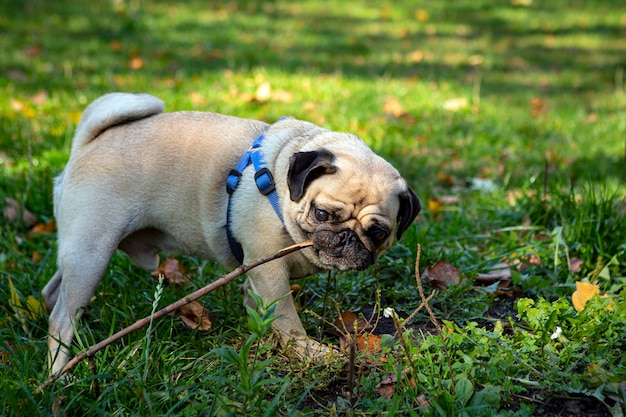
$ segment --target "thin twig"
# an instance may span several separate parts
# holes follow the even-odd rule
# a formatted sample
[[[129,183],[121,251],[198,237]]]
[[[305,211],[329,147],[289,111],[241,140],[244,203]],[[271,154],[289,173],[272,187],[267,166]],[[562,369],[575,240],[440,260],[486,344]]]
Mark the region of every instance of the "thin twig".
[[[416,279],[419,293],[425,308],[428,312],[431,320],[437,330],[438,334],[441,339],[442,344],[442,348],[445,354],[447,360],[450,373],[450,378],[452,389],[455,393],[455,384],[453,376],[453,370],[450,355],[448,350],[446,346],[446,339],[442,332],[441,326],[430,306],[426,300],[421,280],[421,275],[419,271],[419,263],[421,255],[421,245],[418,244],[417,248],[417,252],[415,274]]]
[[[429,296],[424,300],[422,302],[402,323],[402,327],[405,328],[408,324],[415,316],[419,311],[427,305],[434,296],[436,294],[436,290],[433,290]]]
[[[92,356],[97,352],[110,344],[135,331],[149,324],[151,320],[158,319],[192,302],[224,285],[254,268],[302,249],[313,245],[312,241],[308,240],[282,249],[275,254],[253,262],[248,265],[242,265],[231,272],[175,302],[149,316],[143,318],[113,335],[83,351],[77,355],[71,360],[58,372],[52,375],[43,383],[37,388],[36,393],[42,393],[45,388],[83,360]]]
[[[441,327],[437,319],[428,302],[429,298],[427,299],[425,296],[421,280],[421,275],[419,269],[419,263],[421,255],[421,245],[418,244],[417,249],[416,265],[415,270],[415,275],[418,289],[422,303],[428,312],[431,321],[434,325],[437,330],[439,335],[441,335],[442,331]],[[430,297],[432,297],[432,293]]]

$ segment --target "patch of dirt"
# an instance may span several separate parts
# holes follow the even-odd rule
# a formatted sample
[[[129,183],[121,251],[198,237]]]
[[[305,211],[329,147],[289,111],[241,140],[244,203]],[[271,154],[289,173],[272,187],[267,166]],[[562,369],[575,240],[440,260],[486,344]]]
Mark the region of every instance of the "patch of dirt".
[[[536,407],[532,416],[543,417],[611,417],[609,410],[596,398],[584,396],[574,396],[567,398],[557,397],[539,401],[532,398],[539,395],[538,391],[529,397],[529,401],[521,401],[506,408],[506,410],[515,411],[521,410],[521,403],[532,404]]]

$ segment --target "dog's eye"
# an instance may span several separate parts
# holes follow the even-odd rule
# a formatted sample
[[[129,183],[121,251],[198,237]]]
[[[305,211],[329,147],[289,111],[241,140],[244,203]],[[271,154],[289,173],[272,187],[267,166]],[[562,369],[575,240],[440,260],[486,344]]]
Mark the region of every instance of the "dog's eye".
[[[328,212],[321,209],[315,208],[314,211],[314,215],[316,220],[320,222],[325,222],[329,220],[330,219],[330,215]]]
[[[369,230],[367,234],[376,242],[380,242],[384,240],[388,237],[389,233],[386,229],[379,227],[374,227]]]

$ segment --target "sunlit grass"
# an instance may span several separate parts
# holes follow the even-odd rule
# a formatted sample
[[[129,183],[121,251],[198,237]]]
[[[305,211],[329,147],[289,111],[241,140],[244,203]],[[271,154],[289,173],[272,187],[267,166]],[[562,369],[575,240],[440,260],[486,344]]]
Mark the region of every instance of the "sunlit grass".
[[[397,388],[408,395],[389,401],[380,397],[376,387],[391,367],[361,356],[360,392],[351,404],[346,398],[345,360],[323,365],[304,365],[287,360],[268,343],[260,349],[272,358],[266,370],[273,396],[288,379],[294,385],[274,409],[286,414],[297,404],[303,416],[420,411],[418,398],[422,393],[448,413],[530,415],[547,397],[589,395],[623,407],[624,400],[606,399],[625,372],[613,353],[623,347],[624,326],[618,323],[623,307],[602,320],[603,304],[592,304],[588,312],[577,316],[568,305],[575,281],[592,277],[599,265],[608,267],[598,283],[619,303],[626,273],[625,167],[626,99],[624,92],[626,8],[609,2],[539,1],[352,2],[142,1],[53,2],[30,0],[0,3],[0,202],[10,197],[33,213],[38,224],[52,221],[52,181],[66,163],[75,126],[87,103],[109,91],[149,92],[165,100],[167,111],[188,110],[211,111],[272,122],[286,114],[340,131],[356,133],[400,170],[421,198],[424,208],[416,225],[374,267],[362,273],[332,275],[325,307],[326,275],[303,281],[302,305],[332,322],[338,311],[360,310],[378,303],[408,314],[420,303],[413,274],[417,243],[422,245],[421,269],[441,259],[453,263],[470,278],[503,260],[517,266],[512,277],[515,301],[467,283],[437,294],[431,304],[453,336],[444,341],[435,335],[406,334],[412,358],[394,349],[400,367],[425,369],[415,385],[400,381]],[[234,283],[201,301],[217,317],[210,334],[188,331],[173,317],[156,324],[151,339],[150,376],[143,378],[146,334],[140,332],[96,355],[97,377],[81,364],[68,387],[57,385],[41,397],[32,392],[44,376],[46,318],[23,322],[10,305],[8,285],[0,285],[0,401],[4,414],[48,415],[55,395],[66,392],[68,414],[187,414],[216,412],[212,405],[241,397],[216,391],[216,378],[235,388],[238,376],[210,350],[221,345],[239,352],[249,334],[239,288]],[[116,255],[78,331],[85,345],[97,341],[149,314],[155,285],[148,274],[131,266],[124,256]],[[21,296],[38,295],[55,270],[55,233],[31,234],[31,225],[0,217],[0,283],[10,276]],[[532,321],[533,334],[521,323],[510,335],[493,323],[517,320],[514,302],[522,296],[540,301],[527,311],[569,321],[568,343],[552,342],[540,319]],[[194,258],[182,258],[196,288],[224,273],[220,267]],[[319,331],[324,325],[317,316],[304,312],[303,319],[310,332],[336,344],[336,337]],[[470,403],[450,387],[466,377],[474,389]],[[163,304],[184,296],[191,288],[165,288]],[[266,82],[279,96],[261,101],[254,99],[258,88]],[[486,317],[486,311],[504,304],[511,317]],[[453,197],[440,211],[429,209],[429,199]],[[583,260],[580,273],[568,270],[566,255]],[[93,398],[93,377],[104,387],[100,399]],[[573,375],[577,392],[570,391],[564,374]],[[417,324],[428,324],[428,316],[421,315]],[[586,333],[598,336],[590,346]],[[445,360],[444,345],[452,354]]]

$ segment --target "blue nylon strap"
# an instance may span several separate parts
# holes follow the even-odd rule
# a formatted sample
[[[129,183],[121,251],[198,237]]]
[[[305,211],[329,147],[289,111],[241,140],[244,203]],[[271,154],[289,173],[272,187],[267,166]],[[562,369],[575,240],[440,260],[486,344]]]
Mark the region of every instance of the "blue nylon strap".
[[[261,134],[253,143],[249,150],[244,154],[234,169],[230,172],[226,182],[226,187],[228,195],[227,218],[227,236],[232,253],[241,265],[244,258],[244,253],[240,244],[235,238],[232,233],[231,222],[232,202],[232,195],[239,184],[243,172],[251,163],[255,171],[255,182],[260,193],[266,196],[281,222],[284,223],[272,173],[266,166],[261,150],[261,146],[265,134]]]

